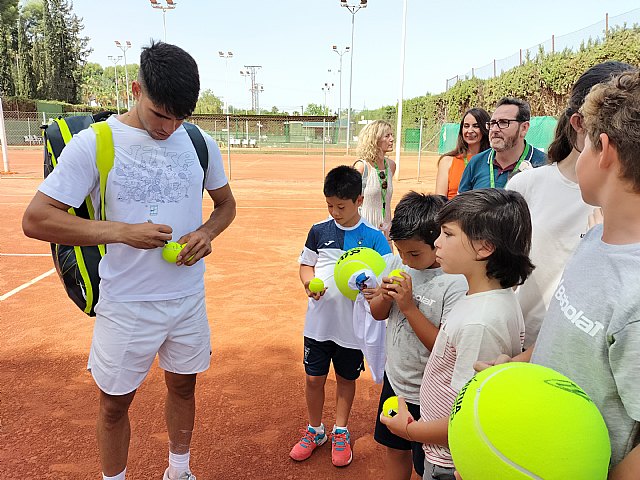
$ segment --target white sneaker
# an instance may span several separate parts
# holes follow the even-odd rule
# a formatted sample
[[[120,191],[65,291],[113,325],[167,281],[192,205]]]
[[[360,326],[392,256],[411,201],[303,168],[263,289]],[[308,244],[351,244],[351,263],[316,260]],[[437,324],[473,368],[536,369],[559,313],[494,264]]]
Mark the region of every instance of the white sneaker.
[[[163,478],[163,480],[196,480],[196,476],[194,475],[190,472],[183,472],[177,479],[173,479],[169,477],[169,468],[167,468],[164,473]]]

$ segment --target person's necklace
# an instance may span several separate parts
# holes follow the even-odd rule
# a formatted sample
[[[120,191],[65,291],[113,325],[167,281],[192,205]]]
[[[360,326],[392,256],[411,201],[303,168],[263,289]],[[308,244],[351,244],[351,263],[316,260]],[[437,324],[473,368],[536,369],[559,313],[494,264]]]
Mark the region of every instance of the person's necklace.
[[[488,161],[489,161],[490,177],[490,187],[495,189],[494,167],[493,163],[495,155],[495,150],[491,149]],[[517,172],[517,171],[524,160],[528,155],[532,147],[527,143],[525,143],[525,148],[523,152],[515,166],[512,172]]]
[[[378,166],[377,161],[374,164],[377,174],[378,180],[380,183],[381,189],[382,211],[382,217],[384,221],[386,210],[386,197],[388,184],[387,179],[388,175],[387,174],[387,163],[386,156],[383,160],[384,164],[384,171],[381,171]]]

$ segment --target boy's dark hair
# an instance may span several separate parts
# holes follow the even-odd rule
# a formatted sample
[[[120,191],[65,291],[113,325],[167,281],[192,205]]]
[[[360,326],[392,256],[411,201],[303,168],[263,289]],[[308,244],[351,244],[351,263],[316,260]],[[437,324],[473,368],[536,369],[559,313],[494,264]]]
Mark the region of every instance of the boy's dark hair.
[[[416,238],[421,240],[433,248],[434,244],[440,233],[440,228],[436,218],[441,208],[447,201],[447,197],[440,195],[431,195],[421,194],[414,191],[411,191],[403,196],[395,208],[389,235],[391,240],[406,240]]]
[[[530,121],[531,113],[530,107],[529,103],[521,99],[513,97],[503,97],[497,102],[496,107],[497,108],[503,105],[514,105],[518,107],[518,113],[516,116],[516,121],[523,122]]]
[[[362,176],[355,168],[346,165],[342,165],[332,169],[325,177],[323,191],[325,197],[336,197],[345,200],[349,199],[355,202],[362,193]]]
[[[189,117],[195,109],[199,94],[200,86],[198,67],[192,56],[182,49],[176,46],[162,42],[152,42],[150,46],[143,48],[140,58],[140,67],[138,79],[144,91],[154,104],[163,108],[178,119]]]
[[[458,195],[445,204],[438,215],[437,220],[440,226],[446,223],[453,222],[457,223],[470,241],[484,241],[492,245],[494,249],[493,253],[487,258],[486,273],[488,277],[498,280],[502,288],[507,288],[522,284],[535,268],[529,258],[532,229],[529,209],[522,195],[514,191],[498,189],[482,189],[464,192]]]

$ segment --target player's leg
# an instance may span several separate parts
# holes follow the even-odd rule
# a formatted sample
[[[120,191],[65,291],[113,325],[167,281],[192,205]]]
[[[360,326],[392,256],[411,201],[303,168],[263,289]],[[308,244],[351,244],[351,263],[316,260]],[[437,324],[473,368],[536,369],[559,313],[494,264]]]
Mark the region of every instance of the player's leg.
[[[97,439],[103,475],[110,477],[116,476],[125,470],[127,461],[130,436],[131,432],[128,411],[130,405],[135,395],[135,391],[125,395],[109,395],[100,390],[99,409],[97,423]]]
[[[304,343],[305,387],[305,398],[307,407],[309,423],[304,430],[301,439],[295,444],[290,452],[290,457],[295,460],[302,461],[310,457],[314,450],[326,442],[328,437],[325,432],[325,427],[322,421],[322,416],[325,397],[325,386],[332,355],[336,345],[332,342],[320,342],[305,336]]]
[[[190,455],[190,447],[195,421],[195,394],[197,374],[209,368],[211,354],[210,333],[203,292],[183,298],[163,302],[166,318],[171,319],[167,325],[168,333],[165,341],[158,351],[160,367],[165,370],[165,380],[167,391],[165,406],[165,416],[169,439],[169,466],[165,472],[164,479],[193,478],[189,467]]]
[[[104,476],[112,477],[123,474],[126,464],[130,435],[131,435],[128,412],[136,391],[149,371],[158,349],[164,338],[163,333],[158,331],[148,319],[153,315],[151,302],[110,302],[102,298],[96,307],[96,317],[88,367],[100,391],[100,405],[97,422],[97,439]]]
[[[336,421],[332,433],[332,461],[335,466],[348,466],[352,460],[352,453],[350,443],[350,435],[347,426],[356,390],[356,381],[364,367],[364,357],[360,350],[337,346],[336,351],[332,359],[334,364],[337,384],[336,389]]]

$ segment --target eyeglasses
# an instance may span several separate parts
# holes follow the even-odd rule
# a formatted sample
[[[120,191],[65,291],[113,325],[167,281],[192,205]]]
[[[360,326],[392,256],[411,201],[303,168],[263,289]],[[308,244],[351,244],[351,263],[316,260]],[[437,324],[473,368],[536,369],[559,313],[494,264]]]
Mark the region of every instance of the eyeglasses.
[[[386,172],[384,171],[379,171],[378,173],[381,181],[381,188],[383,189],[387,189],[388,186],[386,178]]]
[[[487,121],[485,125],[487,129],[487,130],[491,130],[492,127],[496,126],[501,130],[509,128],[509,127],[512,121],[513,122],[522,123],[524,121],[520,121],[516,119],[501,119],[499,120],[492,120],[488,122]]]

